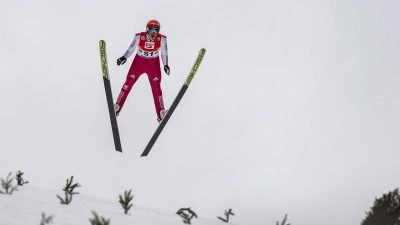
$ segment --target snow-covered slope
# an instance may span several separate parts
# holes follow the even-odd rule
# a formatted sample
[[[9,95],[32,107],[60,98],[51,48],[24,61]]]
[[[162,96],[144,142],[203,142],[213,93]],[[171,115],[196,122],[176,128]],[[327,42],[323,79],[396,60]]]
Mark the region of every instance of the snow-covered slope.
[[[0,225],[31,225],[40,224],[42,212],[48,216],[53,215],[53,225],[81,225],[90,224],[89,218],[93,218],[92,210],[100,216],[110,220],[110,225],[171,225],[184,224],[182,218],[176,214],[168,213],[164,213],[156,210],[143,208],[139,207],[134,204],[128,215],[125,215],[123,210],[118,201],[118,193],[114,202],[110,201],[94,198],[84,194],[75,195],[73,200],[70,205],[61,205],[56,195],[63,196],[61,191],[49,190],[29,185],[24,185],[19,191],[15,192],[11,195],[0,195]],[[198,219],[192,219],[192,224],[201,225],[217,225],[226,224],[216,219],[203,219],[200,214]]]
[[[289,223],[296,225],[359,225],[376,196],[398,187],[400,147],[400,29],[400,0],[303,0],[276,1],[272,0],[156,0],[152,1],[110,0],[34,0],[1,1],[0,8],[0,147],[0,177],[6,176],[9,171],[23,170],[31,183],[13,196],[0,196],[0,225],[26,225],[37,224],[42,211],[56,214],[54,224],[86,225],[93,209],[110,220],[112,224],[183,224],[175,213],[181,207],[191,207],[202,217],[212,218],[209,225],[229,207],[236,213],[231,221],[245,225],[271,225],[288,213]],[[143,31],[149,19],[158,19],[161,24],[161,33],[168,37],[168,58],[171,74],[162,76],[162,88],[165,106],[169,108],[186,78],[200,48],[206,48],[207,52],[201,66],[184,97],[157,141],[148,157],[139,157],[157,126],[153,98],[147,76],[143,75],[134,86],[118,119],[123,154],[115,152],[101,73],[98,43],[101,39],[106,41],[111,83],[115,101],[125,81],[133,56],[122,66],[117,66],[116,61],[127,50],[135,33]],[[114,200],[120,191],[134,189],[136,205],[157,209],[172,214],[164,216],[135,207],[130,216],[124,216]],[[67,207],[59,205],[56,197],[66,178],[73,174],[82,185],[81,194]],[[32,183],[55,191],[31,190]],[[101,199],[111,199],[110,203],[90,199],[86,201],[85,194]],[[192,224],[205,224],[200,218]]]

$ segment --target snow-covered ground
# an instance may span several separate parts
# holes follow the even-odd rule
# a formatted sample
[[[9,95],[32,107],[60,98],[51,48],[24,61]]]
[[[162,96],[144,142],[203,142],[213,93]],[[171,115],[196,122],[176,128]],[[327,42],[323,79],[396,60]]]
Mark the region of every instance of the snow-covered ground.
[[[182,224],[182,219],[174,213],[181,207],[191,207],[199,216],[210,220],[194,219],[193,224],[213,225],[226,209],[232,208],[235,214],[231,222],[244,225],[272,225],[287,213],[291,225],[359,225],[376,196],[399,187],[400,127],[400,0],[290,0],[284,1],[262,0],[166,0],[143,1],[121,0],[58,0],[10,1],[0,0],[0,157],[0,177],[6,176],[8,171],[26,171],[26,179],[33,182],[12,196],[0,196],[0,225],[38,225],[41,212],[55,215],[54,224],[86,225],[93,209],[110,220],[112,225]],[[171,74],[161,76],[164,104],[169,108],[186,78],[200,48],[208,49],[204,59],[188,90],[154,146],[148,157],[139,157],[158,125],[148,78],[144,74],[134,86],[118,119],[123,153],[115,152],[101,73],[98,40],[106,40],[113,97],[117,97],[126,78],[133,56],[122,66],[117,66],[116,60],[123,55],[137,32],[143,31],[149,19],[158,19],[161,24],[161,33],[168,37],[168,58]],[[63,183],[72,174],[81,185],[80,193],[68,207],[60,205],[55,195],[60,194]],[[131,188],[135,194],[135,206],[130,216],[124,216],[117,202],[118,194]],[[167,214],[142,209],[138,206],[159,210]],[[35,189],[30,185],[43,187],[54,191]],[[95,200],[84,196],[90,196],[108,201]]]
[[[149,209],[136,206],[133,198],[133,206],[128,215],[125,215],[122,207],[118,202],[118,195],[123,193],[116,193],[115,201],[99,199],[84,193],[75,196],[69,205],[62,205],[56,195],[64,196],[61,190],[51,190],[39,187],[35,187],[29,184],[19,188],[19,191],[15,192],[11,195],[0,195],[0,225],[39,225],[43,212],[47,216],[53,215],[53,222],[50,224],[59,225],[90,225],[89,219],[93,217],[92,211],[94,211],[100,216],[110,220],[110,225],[171,225],[184,224],[182,218],[177,214],[162,212],[155,209]],[[203,218],[198,214],[199,218],[193,218],[191,222],[195,225],[220,225],[225,223],[215,218]]]

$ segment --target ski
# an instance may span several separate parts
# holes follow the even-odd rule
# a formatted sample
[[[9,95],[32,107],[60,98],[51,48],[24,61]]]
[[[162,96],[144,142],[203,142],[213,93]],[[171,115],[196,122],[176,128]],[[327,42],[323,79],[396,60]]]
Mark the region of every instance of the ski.
[[[161,133],[180,101],[188,88],[200,65],[205,54],[206,51],[203,47],[199,52],[199,53],[195,62],[186,80],[172,104],[167,113],[150,140],[145,149],[141,155],[141,157],[147,156],[149,153],[152,147]]]
[[[110,81],[106,51],[106,43],[103,39],[99,41],[100,55],[101,64],[103,79],[105,90],[108,107],[111,124],[114,142],[116,152],[117,151],[122,152],[122,150],[120,138],[119,134],[117,121],[114,109],[113,102],[112,91]]]

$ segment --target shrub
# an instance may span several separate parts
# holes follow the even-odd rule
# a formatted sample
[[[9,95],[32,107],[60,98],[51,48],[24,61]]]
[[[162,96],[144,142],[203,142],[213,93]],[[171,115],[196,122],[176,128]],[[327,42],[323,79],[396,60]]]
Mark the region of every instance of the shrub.
[[[13,185],[14,176],[13,178],[12,176],[12,172],[9,172],[9,173],[6,179],[0,178],[1,182],[2,190],[0,190],[0,193],[3,194],[7,194],[11,195],[14,191],[18,191],[18,187],[15,185]]]
[[[54,216],[47,216],[43,213],[42,212],[40,225],[43,225],[50,224],[54,221],[52,221]]]
[[[227,211],[226,209],[224,214],[226,218],[225,219],[220,217],[216,217],[219,219],[225,222],[229,222],[229,218],[230,219],[229,217],[232,215],[232,216],[235,215],[232,211],[232,209],[230,209]]]
[[[195,217],[196,218],[197,218],[197,214],[189,207],[190,208],[182,208],[177,211],[177,214],[181,216],[184,220],[182,221],[186,224],[191,224],[191,219]]]
[[[72,200],[73,195],[79,194],[78,192],[74,192],[75,188],[82,187],[77,183],[73,184],[73,176],[71,176],[71,179],[66,181],[66,186],[62,189],[64,192],[65,197],[64,199],[58,195],[57,196],[58,200],[59,198],[61,202],[61,204],[65,204],[68,205]]]
[[[286,224],[287,220],[287,214],[285,214],[285,216],[281,223],[280,224],[278,220],[276,223],[276,225],[290,225],[290,223],[288,224]]]
[[[103,218],[105,217],[99,217],[97,213],[93,211],[92,212],[94,216],[94,218],[93,219],[89,219],[91,223],[91,225],[108,225],[110,224],[110,220],[108,219]]]
[[[125,214],[128,214],[128,212],[131,208],[133,206],[131,202],[133,199],[133,197],[132,190],[128,190],[130,191],[125,191],[123,196],[121,195],[119,195],[119,202],[123,208]]]
[[[23,186],[25,184],[29,183],[29,181],[25,181],[22,177],[22,176],[24,173],[20,171],[17,171],[16,176],[17,183],[19,186]]]

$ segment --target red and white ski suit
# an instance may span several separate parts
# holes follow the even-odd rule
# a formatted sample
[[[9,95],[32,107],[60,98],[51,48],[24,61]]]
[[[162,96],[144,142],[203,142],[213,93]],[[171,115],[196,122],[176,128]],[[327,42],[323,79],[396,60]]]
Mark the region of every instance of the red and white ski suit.
[[[160,112],[164,107],[161,86],[161,73],[159,56],[161,51],[161,57],[164,65],[168,65],[167,37],[158,33],[154,41],[149,40],[146,35],[145,31],[137,34],[126,52],[123,57],[127,58],[138,48],[135,56],[127,75],[126,80],[117,99],[117,103],[120,106],[119,111],[121,110],[132,87],[140,76],[144,73],[147,74],[151,87],[155,106],[158,118],[161,118]]]

